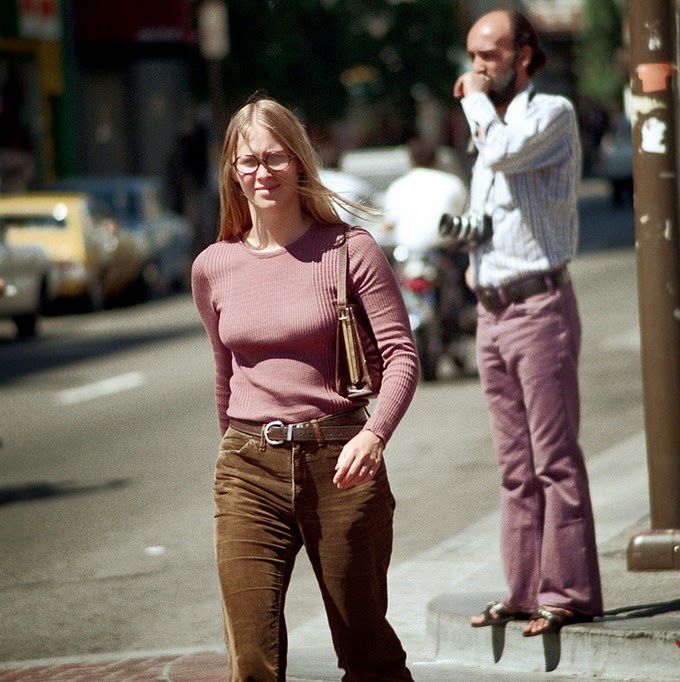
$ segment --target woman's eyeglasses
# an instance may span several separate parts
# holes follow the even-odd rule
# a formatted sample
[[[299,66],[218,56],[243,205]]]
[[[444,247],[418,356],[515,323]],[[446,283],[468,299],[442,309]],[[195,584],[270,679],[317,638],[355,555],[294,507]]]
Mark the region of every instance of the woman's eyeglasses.
[[[265,154],[261,159],[253,155],[243,155],[236,158],[233,164],[237,171],[245,175],[255,173],[262,164],[271,171],[279,172],[284,171],[289,167],[293,157],[283,152],[273,152]]]

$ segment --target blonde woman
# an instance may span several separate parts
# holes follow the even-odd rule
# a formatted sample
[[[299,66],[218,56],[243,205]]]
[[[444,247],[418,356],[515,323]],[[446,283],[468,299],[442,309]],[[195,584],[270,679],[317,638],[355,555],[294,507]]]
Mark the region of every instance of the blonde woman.
[[[347,680],[412,680],[402,645],[387,620],[387,572],[391,554],[394,504],[382,452],[411,402],[419,374],[417,355],[401,296],[390,267],[371,235],[359,228],[350,230],[348,293],[366,312],[383,361],[382,386],[370,416],[366,410],[367,400],[352,400],[335,390],[335,356],[338,243],[348,226],[341,222],[334,207],[344,200],[320,184],[317,156],[300,120],[289,110],[272,99],[264,98],[249,102],[234,115],[226,131],[220,167],[221,216],[218,240],[195,258],[192,275],[194,300],[211,343],[215,364],[217,417],[222,436],[214,480],[216,561],[221,588],[231,680],[286,680],[287,638],[284,610],[286,593],[297,552],[304,546],[319,584],[338,660]]]

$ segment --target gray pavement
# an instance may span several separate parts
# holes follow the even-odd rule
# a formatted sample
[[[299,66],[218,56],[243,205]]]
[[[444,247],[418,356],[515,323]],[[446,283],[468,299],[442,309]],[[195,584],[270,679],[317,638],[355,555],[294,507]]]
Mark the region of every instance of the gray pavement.
[[[606,617],[593,623],[564,627],[559,636],[523,638],[520,623],[510,623],[506,629],[503,653],[499,663],[493,664],[492,628],[474,629],[469,626],[469,617],[488,601],[502,594],[486,583],[484,590],[443,593],[428,603],[428,631],[438,659],[465,665],[478,665],[484,661],[498,670],[540,672],[553,667],[556,674],[610,679],[655,681],[680,680],[680,576],[677,571],[654,571],[634,572],[627,569],[627,550],[630,540],[637,532],[649,530],[647,480],[644,464],[644,436],[640,434],[596,457],[589,467],[599,543],[598,549],[605,600]]]
[[[472,629],[468,617],[503,590],[497,555],[498,515],[494,513],[408,563],[395,566],[390,577],[395,608],[391,618],[408,647],[412,672],[418,682],[446,682],[454,680],[540,680],[603,679],[654,682],[680,679],[680,592],[677,571],[637,572],[627,571],[626,552],[631,536],[649,527],[647,482],[643,434],[638,434],[596,456],[589,464],[607,614],[601,621],[564,627],[559,636],[522,638],[519,623],[508,624],[500,662],[493,663],[492,628]],[[97,656],[0,663],[0,682],[61,680],[71,682],[109,681],[226,682],[226,659],[222,645],[181,650],[119,653]],[[318,631],[326,629],[322,616],[291,632],[291,662],[288,679],[304,681],[338,680],[338,672],[330,663],[333,653],[319,645]],[[423,620],[409,610],[425,610],[425,633],[409,632],[418,629]],[[433,595],[423,604],[423,595]],[[555,672],[546,673],[546,665]]]
[[[391,604],[390,618],[408,649],[411,670],[418,682],[551,680],[601,679],[655,682],[680,679],[680,576],[677,571],[637,572],[627,571],[626,552],[631,536],[649,528],[649,500],[644,433],[633,433],[587,459],[595,513],[606,613],[603,619],[593,623],[568,626],[557,637],[522,638],[519,624],[512,623],[506,628],[501,659],[494,664],[491,628],[472,629],[468,618],[491,599],[501,596],[505,590],[498,560],[498,512],[491,513],[440,544],[393,567],[390,573]],[[76,657],[0,663],[0,682],[57,680],[68,682],[112,681],[226,682],[226,655],[221,642],[205,646],[157,651],[116,652]],[[322,614],[290,632],[289,680],[312,682],[340,678],[333,665],[326,625]],[[597,185],[590,185],[582,209],[593,227],[582,234],[585,251],[606,247],[629,246],[632,241],[630,211],[612,211]],[[482,418],[479,404],[470,404],[470,420]],[[636,335],[617,340],[634,348],[639,341]],[[608,222],[598,219],[606,214]]]
[[[464,574],[458,584],[429,601],[427,608],[427,631],[434,657],[441,663],[481,667],[509,673],[524,671],[527,679],[552,679],[589,678],[643,681],[680,680],[680,575],[676,570],[635,572],[627,570],[627,553],[631,537],[650,528],[645,433],[638,433],[589,460],[588,465],[597,529],[598,547],[605,603],[605,618],[592,623],[564,627],[559,636],[523,638],[520,623],[509,623],[503,637],[497,633],[496,647],[503,653],[498,664],[494,662],[492,628],[474,629],[469,626],[469,616],[480,611],[484,604],[504,594],[503,582],[497,572],[497,543],[488,544],[492,528],[498,528],[499,517],[493,515],[451,543],[448,559],[452,562],[457,551],[476,556],[475,580]],[[610,202],[606,182],[594,180],[583,182],[580,203],[581,230],[580,253],[634,245],[634,218],[631,206],[615,206]],[[625,349],[639,351],[639,333],[618,338],[611,351]]]

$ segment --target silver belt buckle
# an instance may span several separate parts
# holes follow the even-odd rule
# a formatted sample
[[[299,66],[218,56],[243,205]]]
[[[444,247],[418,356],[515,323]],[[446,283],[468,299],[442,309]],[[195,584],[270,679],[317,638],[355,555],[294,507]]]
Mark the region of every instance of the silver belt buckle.
[[[287,438],[276,440],[270,439],[269,434],[269,429],[273,427],[283,427],[285,426],[281,420],[275,420],[268,423],[264,426],[263,433],[265,441],[270,445],[279,445],[283,444],[286,440],[290,440],[292,435],[292,425],[288,425],[287,430]]]

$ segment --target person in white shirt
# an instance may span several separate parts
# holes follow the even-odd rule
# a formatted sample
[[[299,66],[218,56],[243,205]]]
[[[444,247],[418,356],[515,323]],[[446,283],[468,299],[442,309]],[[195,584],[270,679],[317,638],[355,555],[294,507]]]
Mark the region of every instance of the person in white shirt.
[[[577,303],[567,267],[576,250],[578,231],[577,194],[581,163],[578,127],[572,104],[562,96],[536,93],[530,79],[546,62],[536,32],[523,14],[500,9],[482,16],[469,30],[466,47],[473,66],[455,82],[453,93],[460,100],[478,154],[471,177],[471,214],[491,217],[493,236],[471,251],[470,283],[479,298],[476,342],[479,375],[487,399],[496,458],[501,475],[501,554],[509,592],[470,621],[474,627],[501,624],[515,618],[530,619],[522,634],[529,636],[558,631],[563,625],[591,620],[602,615],[603,607],[592,507],[584,458],[579,443],[579,408],[578,363],[581,329]]]
[[[422,138],[413,138],[407,145],[412,168],[406,174],[393,181],[387,189],[384,197],[385,227],[391,234],[391,242],[395,245],[405,246],[410,250],[423,251],[436,246],[439,242],[438,226],[443,213],[460,214],[465,210],[468,199],[468,193],[466,185],[458,176],[435,168],[437,161],[435,147]]]
[[[468,186],[459,176],[436,168],[437,162],[436,147],[423,138],[413,138],[407,144],[411,169],[389,185],[383,199],[384,229],[387,239],[394,249],[402,249],[407,258],[421,258],[435,268],[435,303],[440,334],[439,345],[451,358],[459,371],[468,371],[470,362],[465,339],[474,332],[475,318],[475,297],[465,283],[465,272],[469,263],[467,254],[449,248],[439,237],[439,225],[443,214],[458,215],[465,211],[468,201]]]

